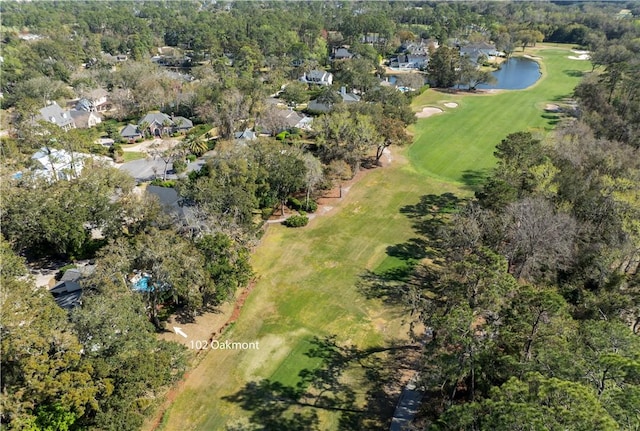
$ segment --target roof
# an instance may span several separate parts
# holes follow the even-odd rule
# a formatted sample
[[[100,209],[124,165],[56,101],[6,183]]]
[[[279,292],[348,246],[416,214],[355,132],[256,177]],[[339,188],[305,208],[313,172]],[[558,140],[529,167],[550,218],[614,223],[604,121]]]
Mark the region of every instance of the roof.
[[[164,121],[169,121],[173,126],[173,122],[170,116],[161,112],[153,112],[148,114],[137,124],[142,124],[144,121],[150,125],[155,124],[162,126]]]
[[[91,101],[86,98],[82,98],[80,99],[79,99],[75,106],[76,110],[81,111],[91,111],[93,104]]]
[[[120,131],[120,135],[126,138],[141,136],[141,134],[138,130],[138,126],[130,124],[126,126]]]
[[[79,305],[80,305],[80,299],[83,293],[80,284],[74,281],[61,281],[53,287],[50,291],[56,303],[62,308],[67,309],[71,309]]]
[[[90,119],[92,115],[96,118],[95,123],[98,123],[102,121],[102,119],[99,114],[93,112],[89,112],[81,110],[71,110],[70,113],[74,121],[77,128],[88,128],[92,125],[88,124]]]
[[[72,268],[65,271],[60,281],[68,281],[77,282],[82,276],[80,270],[73,268]]]
[[[108,91],[102,88],[97,88],[92,90],[87,94],[87,98],[94,100],[94,101],[108,96]]]
[[[256,134],[252,131],[249,129],[245,129],[244,131],[240,131],[235,133],[234,134],[235,139],[246,140],[252,140],[256,139]]]
[[[331,74],[328,72],[321,70],[317,70],[317,69],[306,73],[306,75],[307,79],[318,80],[318,81],[322,80],[326,80]]]
[[[175,126],[181,129],[189,129],[193,127],[193,124],[191,120],[184,117],[178,116],[173,118],[173,122]]]
[[[39,110],[41,117],[46,121],[57,125],[63,127],[74,124],[71,116],[69,111],[65,111],[54,101],[49,105]]]
[[[355,56],[354,55],[354,54],[350,52],[347,48],[343,47],[336,49],[334,53],[334,58],[337,59],[349,59]]]

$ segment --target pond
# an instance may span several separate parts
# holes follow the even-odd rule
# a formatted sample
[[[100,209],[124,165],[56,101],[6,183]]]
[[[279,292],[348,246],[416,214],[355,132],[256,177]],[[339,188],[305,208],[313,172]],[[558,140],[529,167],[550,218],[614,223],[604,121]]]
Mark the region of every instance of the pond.
[[[502,64],[501,69],[491,73],[495,76],[497,82],[491,85],[483,84],[477,86],[478,89],[507,89],[511,90],[527,88],[535,83],[541,76],[539,64],[535,61],[530,59],[519,57],[512,57]]]
[[[535,83],[541,76],[539,64],[535,61],[524,57],[513,57],[501,64],[501,69],[492,72],[497,81],[493,84],[489,85],[485,84],[481,84],[476,87],[478,89],[503,89],[514,90],[527,88]],[[386,75],[388,82],[392,84],[396,84],[401,75]],[[465,89],[465,86],[456,86],[455,88]]]

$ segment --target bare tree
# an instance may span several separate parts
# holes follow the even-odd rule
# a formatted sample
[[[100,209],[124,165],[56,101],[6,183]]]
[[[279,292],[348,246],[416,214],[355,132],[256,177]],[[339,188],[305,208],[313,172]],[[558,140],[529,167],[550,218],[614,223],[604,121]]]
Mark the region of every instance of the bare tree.
[[[540,277],[566,267],[572,261],[576,226],[575,220],[568,214],[556,212],[550,203],[540,198],[527,198],[507,206],[504,216],[505,234],[502,248],[509,262],[509,272],[518,278]]]

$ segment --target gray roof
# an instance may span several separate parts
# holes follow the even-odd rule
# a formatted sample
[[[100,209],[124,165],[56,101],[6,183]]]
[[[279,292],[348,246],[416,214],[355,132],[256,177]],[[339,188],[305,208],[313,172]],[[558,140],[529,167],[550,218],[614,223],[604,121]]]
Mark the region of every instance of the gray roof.
[[[138,136],[141,136],[141,134],[138,130],[138,126],[130,124],[126,126],[120,131],[120,135],[124,137],[125,138],[134,138]]]
[[[182,129],[189,129],[193,127],[193,125],[192,121],[184,117],[178,116],[179,117],[174,117],[173,122],[177,128]]]
[[[334,53],[334,58],[337,59],[349,59],[355,56],[354,55],[354,54],[350,52],[347,48],[342,47],[337,49]]]
[[[85,98],[81,98],[76,104],[76,110],[81,111],[91,111],[93,107],[93,103],[87,99]]]
[[[233,134],[236,139],[245,140],[252,140],[256,139],[256,134],[252,131],[249,129],[245,129],[244,131],[240,131]]]
[[[46,121],[57,125],[63,127],[74,124],[71,115],[69,111],[65,111],[54,101],[49,105],[39,110],[42,118]]]
[[[61,281],[68,281],[77,282],[82,276],[80,270],[72,268],[73,269],[68,269],[63,275],[61,279]]]
[[[156,124],[159,126],[162,126],[164,121],[169,121],[173,126],[173,122],[170,116],[161,112],[156,112],[154,113],[149,113],[137,124],[141,124],[144,122],[148,123],[149,125]]]
[[[80,299],[82,295],[82,287],[76,281],[61,281],[53,287],[50,291],[56,303],[62,308],[67,309],[71,309],[79,305],[80,305]]]

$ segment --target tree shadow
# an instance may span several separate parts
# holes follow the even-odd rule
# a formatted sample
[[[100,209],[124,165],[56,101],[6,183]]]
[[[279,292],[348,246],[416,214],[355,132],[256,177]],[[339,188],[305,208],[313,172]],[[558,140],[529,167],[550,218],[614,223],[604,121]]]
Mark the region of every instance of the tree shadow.
[[[563,73],[566,75],[570,77],[574,77],[578,78],[584,76],[584,72],[579,70],[563,70]]]
[[[467,170],[463,171],[461,178],[462,181],[468,189],[475,192],[480,190],[482,185],[485,181],[489,174],[489,172],[486,168],[482,170]]]
[[[441,259],[441,252],[446,246],[442,233],[443,228],[447,225],[450,215],[457,212],[459,207],[463,201],[452,193],[447,193],[440,195],[423,195],[417,204],[402,207],[399,211],[413,221],[413,228],[419,236],[410,239],[402,243],[387,247],[387,255],[400,259],[399,263],[391,268],[380,271],[367,270],[360,275],[357,286],[361,293],[369,299],[380,299],[391,304],[403,305],[414,304],[421,296],[421,292],[435,280],[436,276],[432,268],[418,263],[422,260],[427,258],[436,263]]]
[[[423,236],[427,241],[431,242],[439,239],[439,233],[442,227],[446,224],[448,215],[456,213],[463,200],[452,193],[445,193],[440,195],[431,194],[422,196],[419,202],[413,205],[406,205],[400,209],[400,213],[405,215],[413,221],[413,227],[415,231]]]
[[[548,124],[552,126],[553,126],[557,124],[561,121],[561,117],[560,114],[556,113],[546,113],[541,115],[542,118],[546,119]]]
[[[334,336],[320,338],[315,336],[311,341],[312,346],[304,355],[320,361],[315,368],[306,368],[300,371],[298,383],[292,386],[268,379],[250,382],[234,394],[222,398],[227,401],[237,404],[244,410],[250,413],[250,423],[255,426],[249,429],[268,430],[320,430],[319,411],[330,411],[338,416],[338,430],[376,430],[388,428],[395,406],[397,395],[401,387],[401,369],[410,370],[417,354],[422,348],[418,345],[397,343],[392,345],[360,349],[352,345],[339,345]]]

